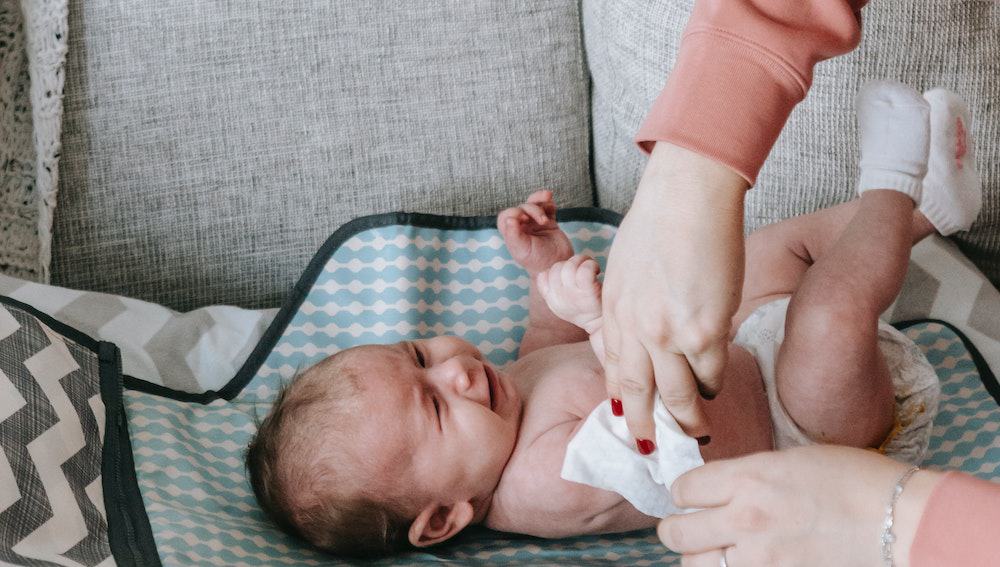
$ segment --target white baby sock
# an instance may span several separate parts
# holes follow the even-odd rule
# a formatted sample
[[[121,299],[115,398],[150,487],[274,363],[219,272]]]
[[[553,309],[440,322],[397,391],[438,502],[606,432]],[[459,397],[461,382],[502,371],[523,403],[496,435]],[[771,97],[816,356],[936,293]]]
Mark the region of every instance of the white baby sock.
[[[859,91],[856,102],[860,147],[860,175],[858,183],[858,194],[873,189],[891,189],[905,193],[919,205],[922,197],[923,179],[926,173],[929,147],[929,106],[926,100],[916,91],[900,83],[888,81],[873,81],[865,84]]]
[[[943,236],[962,230],[968,230],[979,214],[982,204],[982,190],[980,177],[976,169],[973,140],[971,136],[972,122],[968,107],[958,95],[944,89],[938,88],[925,92],[923,96],[930,104],[930,145],[927,174],[924,180],[923,198],[919,209]]]

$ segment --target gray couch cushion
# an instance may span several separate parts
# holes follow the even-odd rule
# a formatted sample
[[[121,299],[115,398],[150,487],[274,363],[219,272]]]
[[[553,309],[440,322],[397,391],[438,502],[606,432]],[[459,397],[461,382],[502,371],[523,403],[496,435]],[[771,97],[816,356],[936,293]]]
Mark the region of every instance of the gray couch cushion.
[[[325,237],[351,217],[394,210],[468,214],[492,213],[513,204],[540,185],[554,188],[561,206],[593,204],[589,175],[589,104],[579,27],[579,6],[576,0],[393,3],[313,0],[191,3],[181,0],[136,3],[126,12],[111,0],[72,3],[59,208],[56,213],[53,283],[132,296],[184,309],[212,302],[256,307],[277,305]]]
[[[757,180],[757,186],[747,195],[746,218],[747,230],[853,198],[858,157],[853,96],[864,81],[875,78],[898,79],[922,91],[939,85],[960,93],[969,103],[976,120],[975,137],[985,193],[983,213],[970,232],[956,236],[960,246],[997,286],[1000,282],[1000,103],[1000,3],[984,0],[957,3],[950,0],[903,0],[895,2],[873,2],[863,10],[864,26],[861,47],[850,54],[817,65],[814,84],[806,100],[796,108]],[[584,37],[592,78],[595,182],[600,205],[621,211],[628,207],[646,160],[631,140],[663,85],[677,53],[681,34],[693,4],[692,0],[583,0]]]

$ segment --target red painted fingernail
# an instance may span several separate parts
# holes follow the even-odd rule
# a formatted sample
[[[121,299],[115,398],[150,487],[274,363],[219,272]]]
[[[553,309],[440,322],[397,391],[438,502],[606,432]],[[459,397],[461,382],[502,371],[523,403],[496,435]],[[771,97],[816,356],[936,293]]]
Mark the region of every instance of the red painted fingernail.
[[[697,441],[700,446],[704,446],[710,443],[711,441],[711,437],[706,435],[701,437],[697,438]]]
[[[613,415],[619,417],[623,416],[623,408],[621,400],[613,398],[611,398],[610,402]]]
[[[655,451],[655,445],[652,440],[640,439],[636,439],[636,445],[638,450],[640,454],[644,455],[648,455]]]

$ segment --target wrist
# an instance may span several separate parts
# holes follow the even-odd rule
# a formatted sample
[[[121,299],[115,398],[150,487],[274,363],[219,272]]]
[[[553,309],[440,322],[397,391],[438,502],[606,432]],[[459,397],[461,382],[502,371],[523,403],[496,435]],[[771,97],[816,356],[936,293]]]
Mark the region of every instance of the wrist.
[[[935,471],[920,470],[910,478],[899,498],[894,511],[894,526],[893,531],[897,539],[893,546],[894,562],[897,567],[906,567],[911,565],[910,550],[926,505],[935,487],[944,475]]]
[[[637,190],[636,199],[645,198],[651,194],[668,198],[672,203],[678,201],[694,204],[700,208],[706,207],[718,211],[738,212],[742,216],[745,194],[749,186],[745,179],[728,166],[685,148],[665,142],[657,142],[650,156]]]
[[[537,275],[543,272],[547,272],[553,265],[559,262],[568,260],[573,257],[573,252],[572,249],[564,253],[555,254],[550,261],[535,263],[528,265],[522,265],[532,280],[534,282]]]
[[[599,313],[598,315],[588,321],[587,321],[577,325],[585,331],[586,331],[588,335],[593,335],[601,332],[602,328],[601,321],[602,323],[602,317]]]

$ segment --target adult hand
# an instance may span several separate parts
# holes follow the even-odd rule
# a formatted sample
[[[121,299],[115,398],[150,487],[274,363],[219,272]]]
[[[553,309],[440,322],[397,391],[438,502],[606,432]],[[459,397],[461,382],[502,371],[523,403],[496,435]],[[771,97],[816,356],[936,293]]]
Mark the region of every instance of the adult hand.
[[[883,567],[880,537],[892,489],[907,466],[872,451],[828,445],[816,445],[753,455],[733,460],[711,462],[677,478],[670,491],[677,506],[705,509],[691,513],[668,517],[660,522],[657,534],[666,546],[684,555],[683,565],[690,567],[718,566],[724,549],[727,564],[733,567],[788,565]],[[892,546],[895,565],[909,566],[909,550],[926,502],[942,473],[919,470],[908,482],[895,508],[893,532],[898,539]]]
[[[652,152],[631,207],[622,222],[610,251],[603,289],[603,331],[608,396],[621,400],[629,430],[638,439],[655,440],[652,412],[657,389],[668,410],[688,434],[699,438],[710,433],[698,391],[711,397],[721,389],[720,375],[725,365],[731,319],[739,306],[743,273],[743,201],[747,182],[730,168],[682,148],[659,141]]]

